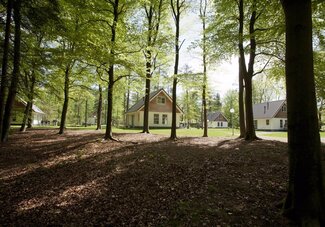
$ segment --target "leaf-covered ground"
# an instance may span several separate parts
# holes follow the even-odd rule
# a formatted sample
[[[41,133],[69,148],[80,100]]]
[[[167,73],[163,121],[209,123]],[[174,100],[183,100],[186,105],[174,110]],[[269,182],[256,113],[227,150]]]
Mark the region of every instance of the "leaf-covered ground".
[[[288,161],[286,143],[262,140],[249,143],[239,140],[227,140],[223,138],[181,138],[175,142],[169,141],[167,137],[147,134],[118,134],[114,136],[123,142],[102,141],[103,133],[93,131],[68,131],[65,135],[59,136],[56,130],[33,130],[23,133],[14,133],[6,144],[0,145],[0,226],[16,225],[77,225],[145,226],[287,226],[287,221],[281,215],[280,201],[285,197]]]

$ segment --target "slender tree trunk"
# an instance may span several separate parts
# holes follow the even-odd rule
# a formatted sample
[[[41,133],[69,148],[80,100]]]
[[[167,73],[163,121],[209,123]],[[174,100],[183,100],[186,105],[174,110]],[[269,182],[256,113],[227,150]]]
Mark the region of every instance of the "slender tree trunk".
[[[246,129],[245,120],[245,116],[244,99],[244,84],[241,66],[239,62],[239,91],[238,95],[239,109],[239,118],[240,130],[240,134],[239,138],[244,138],[245,136]],[[239,61],[240,63],[240,60]]]
[[[14,47],[14,63],[13,74],[12,76],[10,89],[9,91],[4,113],[2,133],[1,141],[4,142],[8,139],[9,132],[11,121],[11,117],[12,109],[15,99],[17,91],[18,82],[20,75],[20,59],[21,53],[20,55],[21,35],[21,2],[20,0],[16,0],[13,5],[14,13],[15,30]]]
[[[29,101],[28,101],[25,108],[24,113],[23,119],[20,129],[21,132],[25,132],[26,128],[26,123],[27,125],[28,118],[32,103]]]
[[[177,87],[178,79],[177,77],[178,73],[179,59],[179,54],[180,48],[179,44],[180,24],[180,11],[184,3],[184,1],[176,0],[176,5],[175,7],[174,2],[175,1],[171,0],[171,3],[173,14],[176,29],[175,36],[175,57],[174,72],[173,79],[172,98],[172,102],[173,100],[172,107],[172,117],[171,134],[170,139],[173,140],[177,140],[176,130],[177,114],[176,115],[177,107]]]
[[[0,91],[0,138],[2,138],[3,119],[4,115],[5,103],[8,85],[7,71],[8,67],[9,47],[10,40],[11,26],[11,20],[13,4],[13,0],[8,0],[6,14],[7,12],[6,18],[5,37],[3,45],[3,49],[2,70],[1,78]]]
[[[245,102],[246,106],[245,111],[246,119],[246,123],[245,140],[254,140],[257,138],[255,132],[254,121],[253,117],[252,98],[252,80],[249,76],[245,81],[245,92],[246,90],[245,97]]]
[[[151,58],[151,51],[148,50],[146,54],[146,79],[145,92],[144,109],[143,128],[143,133],[150,133],[149,130],[149,104],[151,80]]]
[[[35,76],[35,72],[33,71],[31,76],[30,87],[28,93],[28,99],[24,114],[23,121],[21,126],[20,131],[24,132],[26,129],[26,125],[27,123],[29,127],[29,122],[28,122],[31,117],[30,114],[32,114],[32,109],[34,94],[34,89],[36,80]]]
[[[85,107],[85,127],[87,127],[88,123],[88,100],[86,100]]]
[[[114,140],[113,138],[112,131],[112,115],[113,103],[112,105],[113,97],[113,90],[112,92],[113,87],[113,83],[110,82],[108,85],[108,89],[107,98],[108,101],[107,106],[107,115],[106,126],[105,139],[109,139]]]
[[[315,92],[315,86],[313,70],[313,65],[311,5],[311,0],[299,0],[295,1],[287,0],[283,0],[282,3],[284,9],[286,22],[286,78],[287,100],[288,128],[289,164],[289,183],[288,192],[284,208],[284,214],[296,221],[299,226],[325,226],[325,218],[324,169],[322,169],[321,152],[320,141],[320,137],[318,129],[317,108]]]
[[[59,134],[63,134],[65,129],[66,119],[68,108],[69,97],[70,79],[70,65],[69,63],[66,67],[65,74],[64,95],[64,100],[63,109],[62,109],[60,125]]]
[[[204,131],[203,133],[203,137],[208,137],[208,130],[207,111],[206,95],[207,77],[207,63],[206,59],[207,55],[206,46],[206,13],[207,1],[205,0],[203,5],[203,3],[202,0],[201,0],[200,5],[200,15],[202,23],[203,33],[203,77],[202,96],[203,117],[203,127]]]
[[[107,108],[107,119],[106,126],[105,139],[115,140],[112,135],[112,122],[113,102],[113,97],[114,77],[114,69],[115,49],[116,32],[116,28],[118,21],[119,14],[120,12],[118,11],[119,7],[119,0],[115,0],[114,4],[113,5],[114,10],[113,15],[114,13],[113,25],[111,28],[111,34],[112,32],[111,41],[111,45],[112,45],[110,53],[111,57],[111,61],[110,66],[108,72],[109,79],[108,88],[108,92],[107,99],[108,103]]]
[[[99,86],[99,97],[98,101],[97,116],[97,126],[96,130],[100,130],[102,127],[101,128],[102,114],[102,88],[100,84]]]
[[[190,91],[186,90],[186,102],[187,114],[186,118],[187,122],[187,129],[191,128],[190,127],[190,121],[189,116],[190,112],[189,105],[189,92]]]
[[[32,128],[32,123],[33,115],[32,117],[33,111],[32,107],[33,108],[33,101],[31,101],[31,105],[30,103],[31,108],[29,108],[29,110],[27,120],[27,128],[30,129]]]
[[[152,5],[150,5],[149,8],[145,7],[146,15],[148,22],[147,48],[148,48],[145,53],[146,65],[146,75],[145,92],[144,107],[143,128],[143,133],[149,133],[149,104],[151,80],[152,75],[151,72],[152,65],[151,64],[152,58],[152,54],[150,50],[150,49],[152,45],[152,38],[153,30],[152,32],[153,27],[152,24],[154,9]]]
[[[253,113],[252,91],[252,80],[254,73],[254,65],[256,54],[255,28],[254,28],[256,20],[256,0],[254,0],[252,4],[253,4],[253,10],[251,16],[249,25],[250,43],[250,54],[247,73],[244,73],[245,91],[245,107],[246,127],[245,140],[253,140],[257,139],[257,137],[255,131]]]
[[[239,10],[239,35],[238,39],[239,57],[239,113],[240,133],[240,138],[245,138],[246,129],[245,118],[244,95],[244,81],[245,75],[247,72],[246,66],[244,49],[243,40],[244,17],[244,15],[243,0],[239,0],[238,8]]]

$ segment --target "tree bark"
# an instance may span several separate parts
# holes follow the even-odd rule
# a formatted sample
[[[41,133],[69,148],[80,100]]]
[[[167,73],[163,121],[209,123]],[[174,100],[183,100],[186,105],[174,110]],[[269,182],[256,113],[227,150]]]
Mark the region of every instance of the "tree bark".
[[[244,15],[243,0],[239,0],[238,8],[239,12],[239,31],[238,43],[239,55],[239,101],[239,113],[240,133],[240,138],[245,138],[246,131],[246,127],[245,120],[246,122],[245,115],[244,94],[245,89],[244,88],[244,79],[247,73],[245,58],[244,48],[243,41],[244,18]]]
[[[256,0],[254,0],[252,4],[253,4],[252,8],[253,8],[252,14],[251,14],[249,26],[250,42],[250,54],[249,59],[248,68],[247,72],[243,74],[244,78],[245,86],[245,114],[246,122],[245,120],[246,125],[245,140],[253,140],[258,139],[255,132],[253,113],[252,91],[252,80],[254,73],[254,66],[256,54],[255,28],[254,28],[256,20]]]
[[[12,76],[10,89],[9,91],[4,114],[2,130],[1,141],[4,142],[8,139],[9,132],[11,121],[11,117],[12,109],[15,99],[17,91],[18,82],[20,75],[20,61],[21,55],[20,51],[21,41],[21,2],[20,0],[16,0],[13,5],[14,15],[15,28],[14,49],[14,63],[13,74]]]
[[[97,116],[97,126],[96,130],[98,130],[102,129],[101,125],[102,117],[102,88],[100,84],[99,86],[99,97],[98,101]]]
[[[3,49],[2,70],[1,78],[0,91],[0,138],[2,138],[3,120],[4,115],[5,103],[8,88],[8,84],[7,73],[8,67],[9,47],[10,42],[11,24],[11,20],[13,5],[13,0],[8,0],[7,4],[6,15],[6,16],[5,37],[3,45]]]
[[[21,132],[25,132],[26,130],[26,126],[28,119],[29,114],[31,107],[32,103],[29,101],[28,101],[25,108],[24,113],[23,119],[20,129]]]
[[[239,109],[239,118],[240,130],[240,134],[239,138],[244,138],[245,136],[246,129],[245,120],[245,115],[244,98],[244,84],[242,71],[240,63],[239,62],[239,91],[238,95]],[[238,61],[240,62],[240,60]]]
[[[85,107],[85,127],[87,127],[88,123],[88,100],[86,100]]]
[[[150,133],[149,130],[149,103],[150,95],[151,77],[152,77],[151,72],[151,51],[148,50],[146,54],[146,80],[145,91],[144,110],[143,126],[143,130],[142,133]]]
[[[286,78],[287,100],[288,128],[289,164],[289,183],[288,192],[284,208],[284,214],[298,223],[299,226],[325,226],[325,208],[324,181],[321,157],[320,137],[318,129],[317,108],[315,90],[315,85],[313,67],[311,4],[311,0],[283,0],[282,4],[285,13],[286,27]]]
[[[203,137],[208,137],[208,130],[207,111],[206,95],[207,77],[207,63],[206,59],[207,55],[206,46],[206,13],[207,1],[205,0],[203,6],[202,0],[201,0],[200,5],[200,15],[202,23],[203,35],[203,60],[203,78],[202,93],[202,97],[203,117],[203,128],[204,132],[203,133]]]
[[[26,123],[29,127],[29,118],[31,118],[30,114],[32,114],[32,109],[34,94],[34,90],[36,79],[34,70],[31,75],[30,87],[28,93],[28,99],[24,114],[23,121],[21,125],[20,131],[24,132],[26,129]]]
[[[184,3],[184,1],[183,0],[180,4],[180,0],[175,0],[176,2],[176,7],[174,4],[174,0],[171,0],[171,3],[173,14],[176,29],[175,36],[175,56],[174,73],[173,77],[172,98],[172,102],[173,100],[172,107],[172,119],[171,132],[170,139],[173,140],[177,140],[176,129],[176,125],[177,117],[176,113],[177,109],[177,96],[176,98],[177,92],[177,85],[178,81],[177,74],[178,76],[179,56],[179,52],[180,48],[179,44],[180,24],[180,16],[181,12],[180,11]]]
[[[70,65],[69,63],[66,67],[65,74],[64,95],[64,100],[63,109],[62,109],[60,125],[59,134],[63,134],[65,129],[66,119],[68,109],[69,97],[70,79]]]
[[[115,0],[112,4],[114,10],[113,11],[114,17],[113,21],[113,25],[111,27],[111,34],[112,32],[111,40],[111,44],[112,46],[110,51],[111,59],[109,68],[108,73],[109,80],[108,85],[108,92],[107,99],[108,103],[107,108],[107,120],[106,125],[105,140],[109,139],[112,140],[116,140],[113,138],[112,131],[112,122],[113,102],[113,97],[114,77],[114,69],[115,51],[116,31],[116,27],[118,22],[118,18],[120,13],[118,9],[119,9],[119,0]]]

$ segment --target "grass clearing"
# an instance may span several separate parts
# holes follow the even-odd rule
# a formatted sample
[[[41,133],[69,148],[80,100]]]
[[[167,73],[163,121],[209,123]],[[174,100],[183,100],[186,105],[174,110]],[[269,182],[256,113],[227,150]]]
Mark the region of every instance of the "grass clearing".
[[[259,131],[258,130],[257,135],[262,135],[268,137],[274,137],[283,138],[287,138],[287,132],[263,132]],[[325,138],[325,132],[320,132],[320,136],[321,138]]]

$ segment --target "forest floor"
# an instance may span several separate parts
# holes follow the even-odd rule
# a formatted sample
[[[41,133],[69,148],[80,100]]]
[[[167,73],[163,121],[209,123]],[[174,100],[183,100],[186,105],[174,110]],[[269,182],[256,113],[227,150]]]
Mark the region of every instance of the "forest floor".
[[[169,141],[167,136],[136,133],[132,134],[117,134],[113,135],[121,142],[103,141],[103,132],[89,131],[67,131],[65,135],[58,135],[56,130],[43,130],[39,129],[11,135],[7,143],[0,145],[0,226],[79,225],[86,226],[99,224],[113,226],[288,226],[287,220],[281,216],[281,202],[286,194],[288,163],[287,146],[284,142],[265,140],[246,142],[239,139],[190,137],[181,138],[177,141]]]

